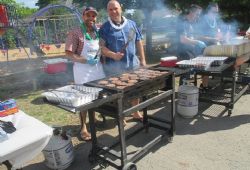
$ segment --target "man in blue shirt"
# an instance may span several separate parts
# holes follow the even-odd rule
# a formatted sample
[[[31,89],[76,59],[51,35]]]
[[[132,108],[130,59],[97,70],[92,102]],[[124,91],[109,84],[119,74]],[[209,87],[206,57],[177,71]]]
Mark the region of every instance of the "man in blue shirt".
[[[141,65],[141,66],[145,66],[146,64],[143,46],[142,39],[142,35],[140,31],[137,27],[135,22],[126,18],[122,15],[122,11],[121,6],[118,1],[114,0],[110,0],[107,6],[107,11],[109,15],[108,21],[104,23],[100,29],[100,45],[102,49],[102,55],[104,58],[104,70],[107,76],[124,72],[124,71],[131,70],[137,68]],[[135,53],[138,52],[139,58]]]
[[[102,51],[103,67],[106,76],[110,76],[116,74],[120,74],[123,72],[139,68],[139,66],[146,66],[146,62],[145,57],[142,40],[142,35],[140,31],[137,27],[135,22],[126,18],[122,14],[122,10],[121,6],[119,2],[115,0],[109,0],[107,7],[107,11],[109,16],[108,21],[103,24],[99,31],[100,35],[100,46]],[[135,112],[132,116],[136,119],[142,119],[140,112]],[[131,105],[135,105],[139,103],[139,99],[135,99],[131,101]],[[138,56],[135,54],[138,53]]]
[[[177,45],[177,50],[178,60],[189,60],[203,53],[204,48],[205,50],[206,44],[198,39],[197,34],[195,28],[196,23],[201,13],[202,9],[200,6],[196,5],[191,5],[187,14],[179,16],[176,27]],[[180,79],[179,84],[182,85],[184,79],[189,79],[190,77],[190,72],[186,74],[181,76]]]
[[[206,45],[208,45],[219,44],[222,40],[223,37],[222,36],[221,30],[218,23],[218,18],[219,8],[217,3],[212,2],[212,3],[209,4],[206,10],[206,14],[200,19],[200,23],[197,25],[199,26],[198,28],[200,32],[200,39],[206,43]]]
[[[177,47],[178,58],[182,60],[186,60],[191,59],[202,53],[204,49],[206,46],[204,42],[200,41],[197,37],[197,30],[195,30],[195,25],[201,13],[202,9],[200,6],[196,5],[191,5],[189,10],[187,14],[185,15],[179,16],[177,23],[176,32],[178,46]]]

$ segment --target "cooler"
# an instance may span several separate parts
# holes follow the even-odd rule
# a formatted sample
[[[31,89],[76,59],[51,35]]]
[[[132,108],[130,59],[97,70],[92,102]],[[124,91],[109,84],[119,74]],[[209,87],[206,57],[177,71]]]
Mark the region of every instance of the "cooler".
[[[164,57],[160,59],[160,66],[165,67],[175,67],[177,62],[177,57],[175,56],[170,56],[168,57]]]
[[[67,64],[68,60],[67,59],[57,58],[55,59],[50,59],[44,60],[44,64],[43,71],[49,74],[54,74],[64,72],[66,72],[67,68]]]

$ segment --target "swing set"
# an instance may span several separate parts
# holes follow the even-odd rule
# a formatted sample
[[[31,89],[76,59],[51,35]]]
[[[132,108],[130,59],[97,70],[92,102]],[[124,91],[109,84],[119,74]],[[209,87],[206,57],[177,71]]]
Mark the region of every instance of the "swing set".
[[[33,52],[45,52],[52,51],[49,53],[56,53],[57,49],[61,49],[65,42],[67,35],[68,31],[76,27],[81,27],[83,30],[83,22],[80,14],[77,8],[69,6],[56,4],[49,5],[41,9],[34,14],[33,14],[31,22],[27,25],[19,19],[15,7],[5,4],[0,4],[0,49],[2,53],[6,56],[7,54],[7,61],[9,61],[9,57],[8,53],[9,47],[6,36],[6,31],[9,29],[13,29],[15,33],[14,34],[14,39],[16,47],[20,49],[23,48],[29,59]],[[26,45],[30,47],[30,55],[24,47],[20,37],[22,37],[28,41]],[[21,35],[21,27],[25,27],[28,35]],[[64,53],[64,47],[63,50]]]
[[[29,26],[29,40],[31,44],[33,44],[35,49],[39,51],[50,53],[57,53],[54,51],[59,51],[52,48],[55,47],[59,50],[65,42],[67,35],[68,31],[75,27],[81,27],[82,24],[81,15],[76,8],[70,7],[63,5],[48,5],[47,7],[43,8],[37,12],[33,15],[33,19],[30,25]],[[63,51],[64,53],[64,49],[63,47]]]

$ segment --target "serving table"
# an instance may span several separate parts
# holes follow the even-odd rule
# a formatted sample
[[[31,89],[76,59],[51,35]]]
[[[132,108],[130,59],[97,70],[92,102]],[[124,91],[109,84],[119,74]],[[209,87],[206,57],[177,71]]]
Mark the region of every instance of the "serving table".
[[[5,121],[11,121],[16,129],[16,131],[8,135],[7,140],[1,141],[0,144],[0,163],[4,163],[10,169],[15,169],[22,168],[25,164],[27,162],[31,160],[41,152],[43,148],[47,145],[52,134],[52,128],[48,126],[40,121],[24,113],[24,112],[20,110],[16,113],[5,117],[1,117],[0,120]]]

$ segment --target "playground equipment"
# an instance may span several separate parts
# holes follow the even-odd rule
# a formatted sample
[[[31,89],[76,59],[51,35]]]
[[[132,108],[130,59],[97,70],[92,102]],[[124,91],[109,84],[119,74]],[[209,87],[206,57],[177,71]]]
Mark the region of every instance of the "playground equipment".
[[[59,49],[65,42],[67,35],[68,31],[72,29],[72,28],[79,27],[84,28],[82,18],[81,20],[81,15],[78,10],[77,8],[64,5],[53,4],[41,9],[33,15],[31,23],[29,26],[29,42],[33,45],[35,50],[39,51],[48,51],[53,50],[51,46],[54,46]]]
[[[9,23],[7,13],[6,7],[4,5],[0,5],[0,36],[2,36],[5,32],[4,26],[5,27],[7,27]]]
[[[0,50],[2,54],[7,55],[7,61],[9,61],[8,50],[10,48],[6,36],[6,31],[10,29],[14,30],[14,40],[15,46],[21,50],[21,46],[23,48],[28,57],[34,52],[38,53],[46,51],[51,51],[52,53],[56,53],[57,49],[64,51],[63,45],[65,42],[68,31],[75,27],[81,27],[83,30],[84,28],[83,22],[81,18],[81,14],[79,13],[77,8],[64,5],[55,4],[46,6],[35,13],[32,17],[30,23],[26,23],[19,18],[16,11],[15,7],[5,4],[0,4]],[[30,54],[26,51],[21,40],[21,36],[23,41],[27,41],[24,44],[30,48]],[[27,31],[26,35],[24,32]]]
[[[21,35],[20,35],[22,31],[19,29],[22,27],[24,27],[24,24],[19,18],[15,7],[10,5],[4,4],[0,4],[0,48],[3,55],[7,55],[7,61],[9,61],[9,58],[8,53],[9,45],[7,41],[7,37],[5,35],[7,30],[12,29],[14,32],[14,40],[15,46],[21,50],[21,46],[23,48],[28,57],[30,56],[24,47],[21,41]]]

